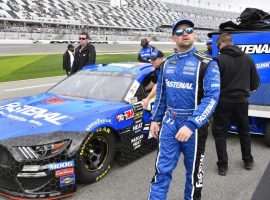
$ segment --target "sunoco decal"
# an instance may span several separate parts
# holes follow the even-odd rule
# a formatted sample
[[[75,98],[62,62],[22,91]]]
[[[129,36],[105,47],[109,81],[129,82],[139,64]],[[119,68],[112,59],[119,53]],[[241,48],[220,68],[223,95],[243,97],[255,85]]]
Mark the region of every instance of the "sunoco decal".
[[[14,103],[7,104],[3,106],[0,106],[0,114],[8,118],[20,121],[27,121],[29,122],[40,126],[43,124],[35,119],[41,119],[50,123],[57,125],[62,125],[61,120],[69,118],[69,116],[60,114],[61,113],[50,112],[46,109],[41,108],[33,106],[26,105],[22,105],[18,102],[14,102]],[[26,116],[32,117],[33,119],[28,121],[26,118],[20,116],[14,115],[14,113],[19,114]]]
[[[53,163],[48,165],[48,170],[56,170],[66,168],[74,167],[74,161],[72,160],[73,161],[69,161],[58,163]]]
[[[72,175],[61,177],[60,178],[60,187],[63,187],[68,185],[75,184],[75,175],[74,174]]]

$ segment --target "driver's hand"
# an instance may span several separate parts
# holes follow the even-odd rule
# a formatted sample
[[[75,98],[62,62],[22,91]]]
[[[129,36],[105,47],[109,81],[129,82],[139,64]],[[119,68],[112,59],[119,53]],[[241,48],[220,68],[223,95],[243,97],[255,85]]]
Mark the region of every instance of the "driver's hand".
[[[153,137],[157,139],[159,136],[159,126],[158,122],[153,121],[152,123],[151,121],[150,131]]]
[[[192,135],[192,131],[186,126],[182,126],[178,131],[175,137],[177,140],[183,142],[187,142],[191,135]]]
[[[147,98],[146,98],[142,100],[142,104],[144,109],[147,109],[148,105],[150,100]]]

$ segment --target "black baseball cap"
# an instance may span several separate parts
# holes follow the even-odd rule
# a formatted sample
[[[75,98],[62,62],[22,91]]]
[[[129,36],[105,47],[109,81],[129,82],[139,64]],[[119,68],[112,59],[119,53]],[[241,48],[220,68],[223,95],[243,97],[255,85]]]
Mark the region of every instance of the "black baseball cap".
[[[163,52],[159,51],[161,50],[155,49],[151,54],[150,59],[153,60],[157,59],[158,58],[163,58],[164,56]]]

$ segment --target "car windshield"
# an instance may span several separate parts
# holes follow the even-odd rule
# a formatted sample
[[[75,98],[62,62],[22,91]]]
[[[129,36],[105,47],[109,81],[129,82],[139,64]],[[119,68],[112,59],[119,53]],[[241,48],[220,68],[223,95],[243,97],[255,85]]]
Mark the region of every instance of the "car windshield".
[[[49,90],[48,92],[53,93],[58,95],[75,97],[80,98],[100,100],[121,101],[129,88],[133,79],[131,74],[126,73],[114,72],[100,72],[94,71],[96,72],[84,70],[71,76]]]

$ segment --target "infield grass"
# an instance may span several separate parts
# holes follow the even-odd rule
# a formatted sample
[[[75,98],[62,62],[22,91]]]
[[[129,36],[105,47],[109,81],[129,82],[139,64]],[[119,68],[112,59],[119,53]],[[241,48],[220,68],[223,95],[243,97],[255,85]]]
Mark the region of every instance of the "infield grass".
[[[35,55],[13,56],[6,56],[0,57],[0,82],[28,79],[46,77],[56,76],[61,75],[65,75],[65,71],[62,68],[62,54],[52,54],[50,55]],[[113,62],[132,61],[137,61],[137,54],[107,54],[105,55],[97,55],[97,63],[109,63]]]

